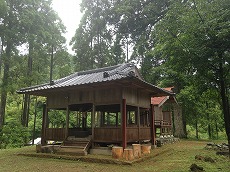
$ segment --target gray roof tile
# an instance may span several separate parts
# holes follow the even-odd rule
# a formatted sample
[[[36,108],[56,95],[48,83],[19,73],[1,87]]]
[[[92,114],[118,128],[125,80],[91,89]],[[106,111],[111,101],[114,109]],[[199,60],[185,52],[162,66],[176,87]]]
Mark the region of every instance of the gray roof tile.
[[[50,90],[55,88],[59,88],[75,86],[97,83],[106,82],[118,80],[125,78],[127,78],[134,77],[143,82],[162,91],[163,89],[157,87],[153,85],[146,83],[143,79],[141,75],[135,65],[133,64],[125,63],[127,64],[122,64],[114,66],[97,69],[85,71],[77,72],[63,78],[53,81],[53,83],[48,83],[30,87],[20,89],[16,92],[23,94],[33,94],[33,92],[41,92],[44,90]]]

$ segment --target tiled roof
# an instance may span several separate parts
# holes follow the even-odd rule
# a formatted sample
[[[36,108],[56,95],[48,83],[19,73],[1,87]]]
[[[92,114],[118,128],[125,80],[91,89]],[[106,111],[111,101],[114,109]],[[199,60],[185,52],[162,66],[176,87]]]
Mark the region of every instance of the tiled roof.
[[[114,66],[97,69],[79,72],[77,72],[66,77],[56,80],[51,83],[48,83],[40,85],[24,88],[21,89],[17,91],[17,93],[26,94],[30,94],[41,92],[58,88],[64,88],[68,87],[84,85],[98,83],[113,81],[116,81],[121,79],[130,78],[132,77],[137,79],[142,82],[151,86],[157,89],[161,92],[163,92],[162,91],[169,95],[169,92],[150,84],[146,83],[143,79],[137,68],[134,64],[130,64],[128,63],[126,64],[122,64]]]

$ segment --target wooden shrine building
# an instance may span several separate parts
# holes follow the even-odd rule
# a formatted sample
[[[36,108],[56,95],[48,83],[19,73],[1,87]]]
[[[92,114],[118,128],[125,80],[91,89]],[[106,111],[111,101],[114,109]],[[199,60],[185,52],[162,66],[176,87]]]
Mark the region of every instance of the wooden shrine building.
[[[159,96],[161,97],[156,96],[151,98],[151,104],[153,105],[155,114],[154,113],[155,119],[155,126],[156,134],[165,135],[172,135],[173,133],[173,111],[176,111],[177,106],[174,105],[178,105],[177,101],[174,94],[166,96]],[[169,88],[165,88],[163,89],[173,93],[173,87],[167,87]],[[159,128],[159,132],[158,130]]]
[[[96,145],[101,145],[116,144],[126,148],[127,144],[140,142],[148,140],[153,144],[155,144],[155,137],[154,112],[153,105],[151,105],[151,97],[172,95],[171,92],[150,84],[144,81],[137,68],[134,64],[122,64],[114,66],[86,71],[78,72],[50,83],[24,88],[17,92],[21,94],[26,94],[46,97],[46,104],[44,105],[42,127],[42,145],[46,145],[48,140],[57,141],[64,141],[67,137],[78,138],[90,137],[90,144],[93,148]],[[65,113],[65,125],[61,127],[55,127],[49,124],[49,114],[57,112],[57,109]]]

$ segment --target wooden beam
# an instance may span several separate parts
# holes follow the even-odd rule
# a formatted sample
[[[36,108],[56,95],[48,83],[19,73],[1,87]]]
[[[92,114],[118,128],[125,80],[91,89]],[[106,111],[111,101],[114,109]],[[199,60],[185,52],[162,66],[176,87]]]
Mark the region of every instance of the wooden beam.
[[[138,105],[137,109],[136,113],[137,111],[137,118],[138,132],[138,140],[140,144],[140,108]]]
[[[93,103],[92,107],[91,120],[92,134],[92,148],[94,148],[94,135],[95,121],[95,106]]]
[[[46,132],[47,120],[47,116],[48,112],[46,104],[43,104],[43,110],[42,123],[42,127],[41,138],[41,142],[42,146],[46,145],[46,138],[45,140]]]
[[[65,134],[65,138],[68,137],[69,123],[69,106],[68,104],[66,111],[66,127]]]
[[[121,106],[122,108],[121,113],[122,111],[121,115],[122,113],[122,146],[124,150],[127,146],[127,127],[126,129],[127,121],[126,106],[126,99],[122,99],[122,106]]]
[[[155,145],[156,143],[156,132],[155,129],[156,131],[155,126],[155,116],[154,107],[151,103],[151,133],[152,141],[152,145]]]

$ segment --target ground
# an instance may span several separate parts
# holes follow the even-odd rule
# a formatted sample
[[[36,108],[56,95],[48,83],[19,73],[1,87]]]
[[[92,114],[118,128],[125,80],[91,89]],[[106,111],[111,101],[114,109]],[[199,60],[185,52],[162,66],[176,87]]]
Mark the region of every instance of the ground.
[[[182,172],[189,171],[189,167],[194,163],[198,165],[203,167],[206,172],[214,172],[218,171],[225,172],[229,172],[230,166],[230,161],[227,157],[215,155],[215,151],[209,150],[204,149],[207,142],[201,141],[192,141],[182,140],[182,141],[172,144],[165,145],[160,148],[153,149],[149,157],[144,157],[143,162],[137,162],[130,165],[109,164],[103,163],[95,163],[92,159],[102,158],[107,159],[111,159],[111,156],[87,156],[91,162],[83,162],[77,159],[73,160],[69,160],[49,158],[31,157],[19,155],[17,154],[23,154],[28,153],[35,154],[35,147],[33,146],[14,149],[0,150],[0,171],[19,172],[23,172],[27,171],[34,172],[42,171],[47,172],[64,172],[105,172],[109,171],[124,172],[128,171],[133,172],[153,172],[155,171],[160,172],[164,172],[168,171],[173,172]],[[215,161],[215,163],[200,161],[202,160],[195,160],[195,155],[207,156],[212,157]]]

